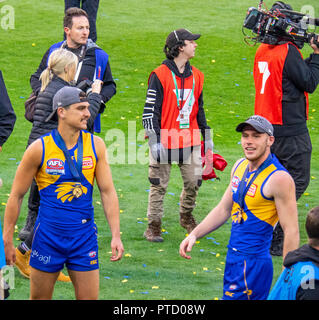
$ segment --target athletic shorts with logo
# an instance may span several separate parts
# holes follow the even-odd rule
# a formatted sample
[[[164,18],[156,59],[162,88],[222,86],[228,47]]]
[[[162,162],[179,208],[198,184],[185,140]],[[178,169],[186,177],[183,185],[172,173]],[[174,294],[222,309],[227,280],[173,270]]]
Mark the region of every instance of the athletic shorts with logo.
[[[97,229],[95,223],[90,221],[84,226],[72,233],[66,233],[43,222],[38,221],[36,223],[30,259],[30,266],[39,270],[52,273],[60,271],[66,266],[68,269],[76,271],[91,271],[99,268],[98,257],[98,252]]]

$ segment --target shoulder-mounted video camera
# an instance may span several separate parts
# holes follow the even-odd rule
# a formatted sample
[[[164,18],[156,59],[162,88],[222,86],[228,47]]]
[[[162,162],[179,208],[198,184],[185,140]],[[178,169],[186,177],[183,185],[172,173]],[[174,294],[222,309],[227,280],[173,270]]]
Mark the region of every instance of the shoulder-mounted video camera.
[[[304,43],[310,43],[312,37],[314,42],[319,48],[318,35],[312,32],[307,32],[310,25],[315,26],[319,26],[319,19],[312,18],[302,13],[294,11],[290,5],[280,1],[275,2],[270,10],[262,9],[263,1],[261,0],[257,8],[251,7],[249,8],[243,24],[243,32],[245,36],[245,42],[250,45],[254,45],[258,42],[274,45],[290,41],[294,43],[300,50],[304,45]],[[250,36],[245,33],[244,28],[251,30],[254,35]]]

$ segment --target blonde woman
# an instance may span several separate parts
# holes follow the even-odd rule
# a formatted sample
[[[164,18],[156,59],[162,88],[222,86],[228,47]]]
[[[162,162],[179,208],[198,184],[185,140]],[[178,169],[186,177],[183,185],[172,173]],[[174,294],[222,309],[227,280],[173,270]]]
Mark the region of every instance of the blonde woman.
[[[51,54],[48,62],[48,66],[42,73],[40,77],[41,83],[41,89],[36,101],[33,119],[33,126],[28,141],[28,146],[41,136],[57,128],[57,118],[53,117],[49,117],[52,112],[52,103],[55,93],[64,86],[69,86],[73,85],[74,79],[76,74],[78,63],[78,57],[70,51],[65,49],[57,49]],[[28,202],[28,214],[25,225],[21,230],[19,234],[19,239],[24,240],[16,249],[16,265],[22,275],[28,278],[30,277],[30,268],[29,263],[30,251],[32,243],[33,233],[33,228],[37,215],[40,202],[40,197],[36,183],[33,181],[30,190]],[[101,99],[100,93],[102,82],[96,79],[92,86],[92,91],[89,96],[90,109],[91,117],[87,124],[87,130],[93,133],[93,126],[95,118],[99,112]],[[58,280],[67,282],[71,280],[60,272]]]

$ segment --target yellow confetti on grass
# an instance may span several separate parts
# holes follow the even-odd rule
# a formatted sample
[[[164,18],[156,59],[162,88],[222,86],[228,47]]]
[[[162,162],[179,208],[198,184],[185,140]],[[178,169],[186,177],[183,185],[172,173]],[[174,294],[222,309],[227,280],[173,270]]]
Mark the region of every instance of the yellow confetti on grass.
[[[159,286],[152,286],[152,289],[159,289]]]
[[[120,282],[124,283],[129,282],[127,281],[129,280],[125,279]]]
[[[123,256],[127,257],[129,257],[133,256],[129,253],[128,253]]]
[[[133,290],[128,291],[131,293],[132,293],[136,292]]]
[[[304,196],[309,196],[311,194],[307,193],[304,193]]]
[[[216,255],[216,257],[217,259],[220,255],[218,252]]]
[[[8,203],[2,202],[1,205],[6,206],[7,204]]]
[[[208,268],[207,267],[203,267],[203,271],[208,271]]]

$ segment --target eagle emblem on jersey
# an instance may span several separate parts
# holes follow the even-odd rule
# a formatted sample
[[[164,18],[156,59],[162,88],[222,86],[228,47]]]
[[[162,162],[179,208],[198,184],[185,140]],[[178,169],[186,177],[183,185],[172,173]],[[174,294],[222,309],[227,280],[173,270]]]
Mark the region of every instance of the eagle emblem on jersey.
[[[231,219],[232,218],[232,223],[236,223],[240,224],[242,222],[247,220],[247,215],[244,210],[237,205],[236,207],[237,208],[232,211]]]
[[[56,187],[58,188],[54,191],[59,194],[57,194],[57,199],[60,199],[63,203],[66,201],[67,201],[71,202],[75,196],[74,191],[74,189],[78,187],[76,182],[65,182],[61,184]],[[81,185],[82,192],[86,195],[88,190],[85,186]]]

